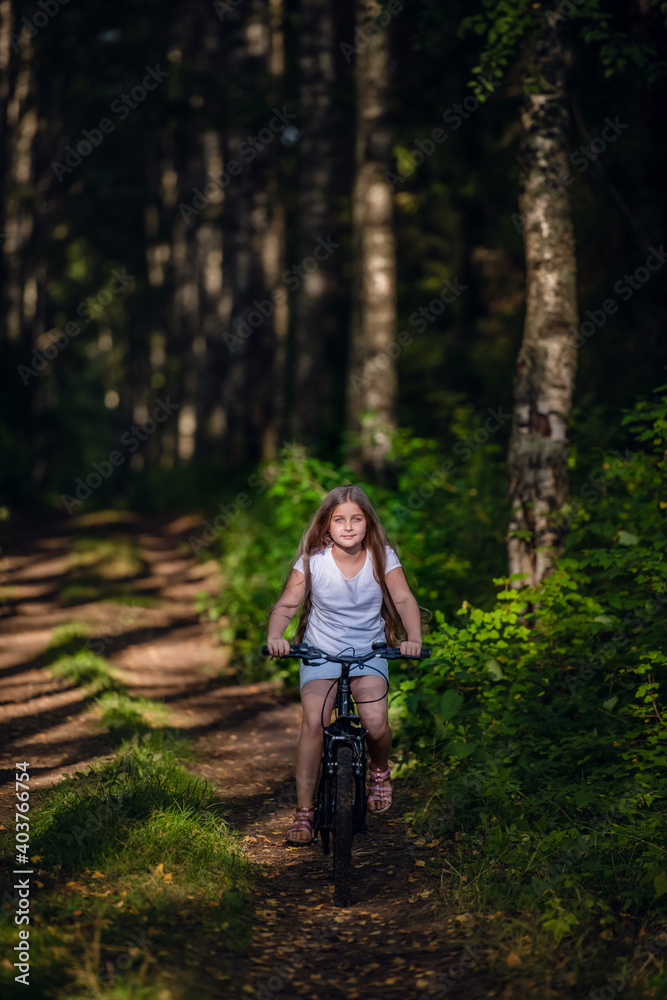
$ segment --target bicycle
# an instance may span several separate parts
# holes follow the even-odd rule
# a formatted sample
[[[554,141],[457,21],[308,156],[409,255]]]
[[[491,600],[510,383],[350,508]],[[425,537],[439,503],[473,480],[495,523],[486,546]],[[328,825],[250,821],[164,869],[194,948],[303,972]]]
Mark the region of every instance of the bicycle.
[[[335,706],[336,720],[326,727],[324,723],[324,704],[322,709],[323,749],[318,787],[314,803],[313,843],[320,836],[324,855],[329,855],[330,837],[333,841],[334,904],[338,907],[348,907],[351,900],[352,866],[351,848],[355,833],[366,833],[366,781],[365,730],[360,724],[360,717],[351,710],[354,706],[350,686],[350,668],[354,665],[363,666],[375,657],[390,659],[425,659],[431,655],[430,649],[422,649],[419,656],[404,656],[397,647],[388,647],[382,639],[373,642],[371,652],[363,654],[330,654],[304,643],[292,645],[284,658],[297,658],[306,660],[321,659],[341,664],[341,675],[332,682],[338,684]],[[262,654],[269,655],[268,646],[262,646]]]

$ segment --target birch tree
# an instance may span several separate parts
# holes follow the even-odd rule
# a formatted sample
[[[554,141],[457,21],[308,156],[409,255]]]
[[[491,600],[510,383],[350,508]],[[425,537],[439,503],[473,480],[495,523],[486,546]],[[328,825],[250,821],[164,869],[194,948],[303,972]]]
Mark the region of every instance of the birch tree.
[[[562,507],[567,495],[568,426],[577,364],[576,331],[577,326],[576,253],[569,192],[562,180],[567,174],[569,146],[564,51],[558,31],[545,22],[538,32],[526,39],[524,51],[524,94],[521,111],[519,204],[526,263],[526,309],[523,337],[514,377],[514,410],[508,458],[510,517],[507,541],[510,574],[524,574],[524,582],[537,585],[547,574],[558,548],[558,532],[552,513]]]

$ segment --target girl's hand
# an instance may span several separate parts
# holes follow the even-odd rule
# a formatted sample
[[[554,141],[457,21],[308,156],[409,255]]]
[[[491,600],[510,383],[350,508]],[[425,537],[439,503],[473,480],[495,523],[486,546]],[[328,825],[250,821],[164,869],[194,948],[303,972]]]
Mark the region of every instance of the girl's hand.
[[[288,655],[290,651],[290,642],[282,638],[273,639],[269,638],[267,642],[268,649],[272,656],[282,657]]]
[[[408,640],[400,643],[400,652],[405,656],[419,656],[422,648],[422,644],[421,641],[412,641]]]

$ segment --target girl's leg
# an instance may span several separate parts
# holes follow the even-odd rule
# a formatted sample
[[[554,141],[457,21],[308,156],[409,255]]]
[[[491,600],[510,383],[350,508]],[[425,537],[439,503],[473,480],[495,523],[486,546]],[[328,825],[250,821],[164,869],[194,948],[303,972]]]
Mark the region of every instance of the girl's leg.
[[[352,695],[355,701],[362,725],[368,731],[366,739],[370,753],[370,766],[377,768],[386,768],[392,742],[392,734],[388,719],[388,700],[385,680],[377,676],[354,677],[351,681]]]
[[[324,725],[329,725],[336,694],[336,685],[332,679],[316,679],[306,683],[301,690],[302,708],[303,712],[301,732],[297,746],[296,765],[296,778],[298,807],[312,808],[321,759],[323,742],[322,723],[322,708],[326,697],[327,703],[324,713]]]

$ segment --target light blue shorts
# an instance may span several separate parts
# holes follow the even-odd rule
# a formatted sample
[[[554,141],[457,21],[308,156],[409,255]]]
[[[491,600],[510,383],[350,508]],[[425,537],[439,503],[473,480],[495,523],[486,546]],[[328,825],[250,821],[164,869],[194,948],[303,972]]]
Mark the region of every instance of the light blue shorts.
[[[317,679],[328,679],[332,680],[339,677],[341,673],[341,664],[324,661],[319,664],[300,662],[300,690],[309,681]],[[350,679],[366,676],[375,677],[382,676],[386,682],[388,678],[388,664],[386,659],[375,657],[362,667],[356,665],[350,669]],[[371,665],[375,669],[370,669]]]

